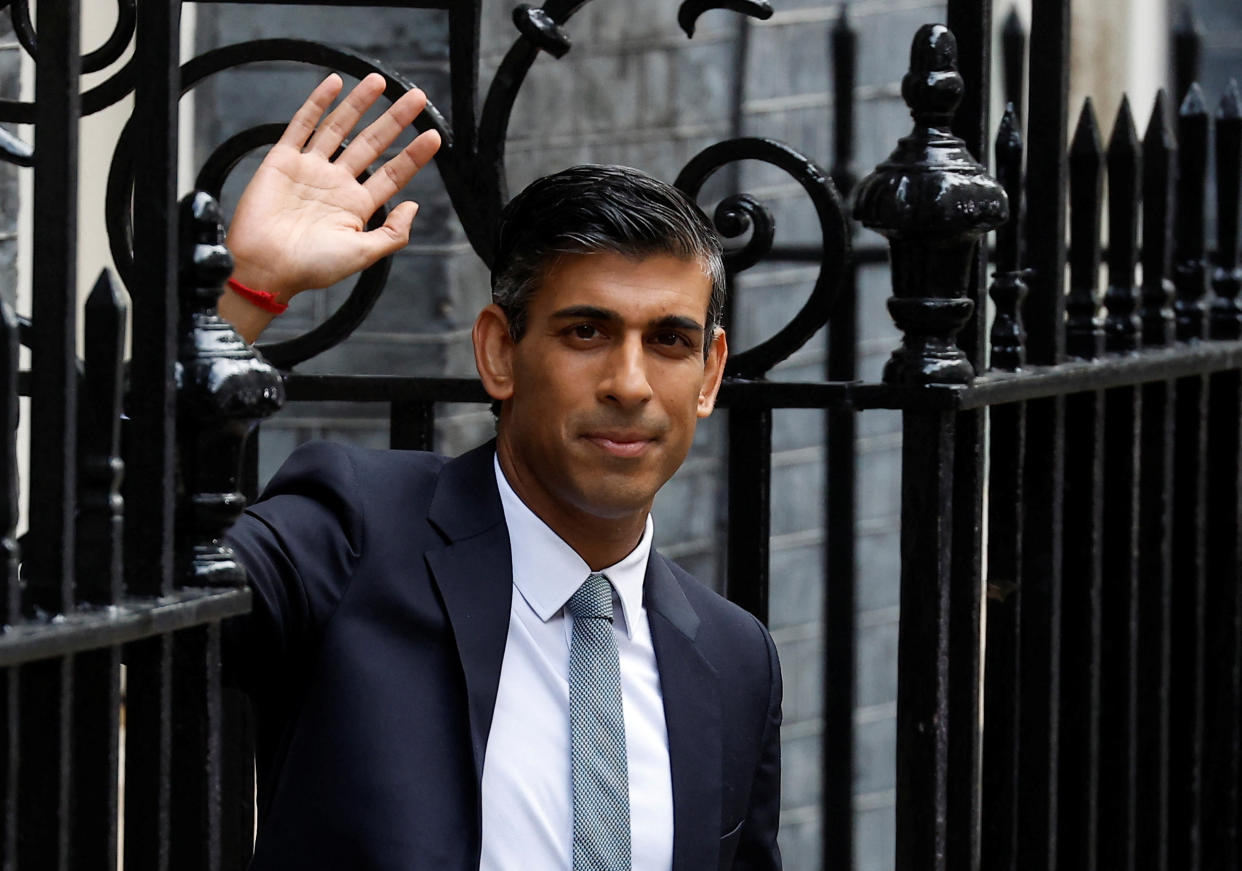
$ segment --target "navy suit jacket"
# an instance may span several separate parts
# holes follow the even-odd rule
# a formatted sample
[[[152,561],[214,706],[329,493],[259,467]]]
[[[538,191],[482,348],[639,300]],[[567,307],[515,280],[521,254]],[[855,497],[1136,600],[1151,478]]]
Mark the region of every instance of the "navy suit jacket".
[[[309,869],[477,871],[480,847],[480,782],[508,628],[512,588],[509,540],[492,467],[493,444],[451,460],[420,452],[372,451],[314,442],[297,450],[228,536],[250,575],[255,605],[252,614],[226,625],[225,672],[249,691],[256,709],[260,823],[252,869]],[[669,743],[674,809],[673,868],[678,869],[778,869],[780,672],[770,635],[755,618],[708,590],[671,562],[652,552],[643,589],[661,680]]]

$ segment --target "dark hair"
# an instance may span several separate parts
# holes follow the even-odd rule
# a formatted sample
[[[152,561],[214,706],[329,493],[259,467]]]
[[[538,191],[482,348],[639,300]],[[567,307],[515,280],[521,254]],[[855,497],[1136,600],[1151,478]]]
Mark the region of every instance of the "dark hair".
[[[492,300],[505,312],[515,342],[524,334],[528,301],[559,254],[612,252],[636,259],[662,253],[700,262],[713,284],[705,319],[709,339],[721,322],[726,287],[721,242],[708,218],[688,196],[676,188],[632,168],[612,165],[581,165],[536,180],[510,201],[501,214],[492,273]]]

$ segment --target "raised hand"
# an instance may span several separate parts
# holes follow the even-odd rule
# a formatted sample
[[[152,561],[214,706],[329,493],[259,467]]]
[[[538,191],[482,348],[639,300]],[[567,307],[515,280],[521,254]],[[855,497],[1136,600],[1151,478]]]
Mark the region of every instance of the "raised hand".
[[[235,260],[234,279],[248,287],[272,293],[276,300],[284,303],[303,290],[326,287],[361,270],[406,245],[417,205],[407,200],[391,210],[383,226],[369,232],[364,228],[371,215],[430,161],[441,144],[438,132],[426,131],[414,139],[362,184],[356,178],[397,139],[426,105],[426,96],[416,88],[402,96],[379,118],[360,132],[334,161],[332,157],[366,111],[384,91],[385,79],[376,72],[363,79],[325,119],[324,114],[343,87],[342,79],[334,73],[316,87],[261,164],[238,202],[227,239]],[[251,342],[272,317],[227,291],[220,303],[220,311]]]

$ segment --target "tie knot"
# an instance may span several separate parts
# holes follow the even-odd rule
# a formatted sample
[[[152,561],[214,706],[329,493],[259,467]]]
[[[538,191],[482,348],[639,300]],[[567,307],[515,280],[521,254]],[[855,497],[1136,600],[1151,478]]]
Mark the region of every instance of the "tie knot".
[[[612,620],[612,592],[610,584],[604,575],[592,572],[566,603],[567,611],[576,618],[600,618]]]

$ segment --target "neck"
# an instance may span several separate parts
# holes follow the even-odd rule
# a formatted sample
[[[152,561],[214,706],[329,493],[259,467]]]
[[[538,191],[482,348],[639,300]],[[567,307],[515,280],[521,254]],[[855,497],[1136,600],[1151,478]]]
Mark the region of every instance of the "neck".
[[[583,508],[557,500],[533,481],[520,462],[515,461],[503,440],[499,439],[497,447],[497,457],[506,480],[523,503],[584,560],[592,571],[598,571],[620,561],[637,547],[645,531],[650,504],[639,510],[619,516],[600,517]]]

